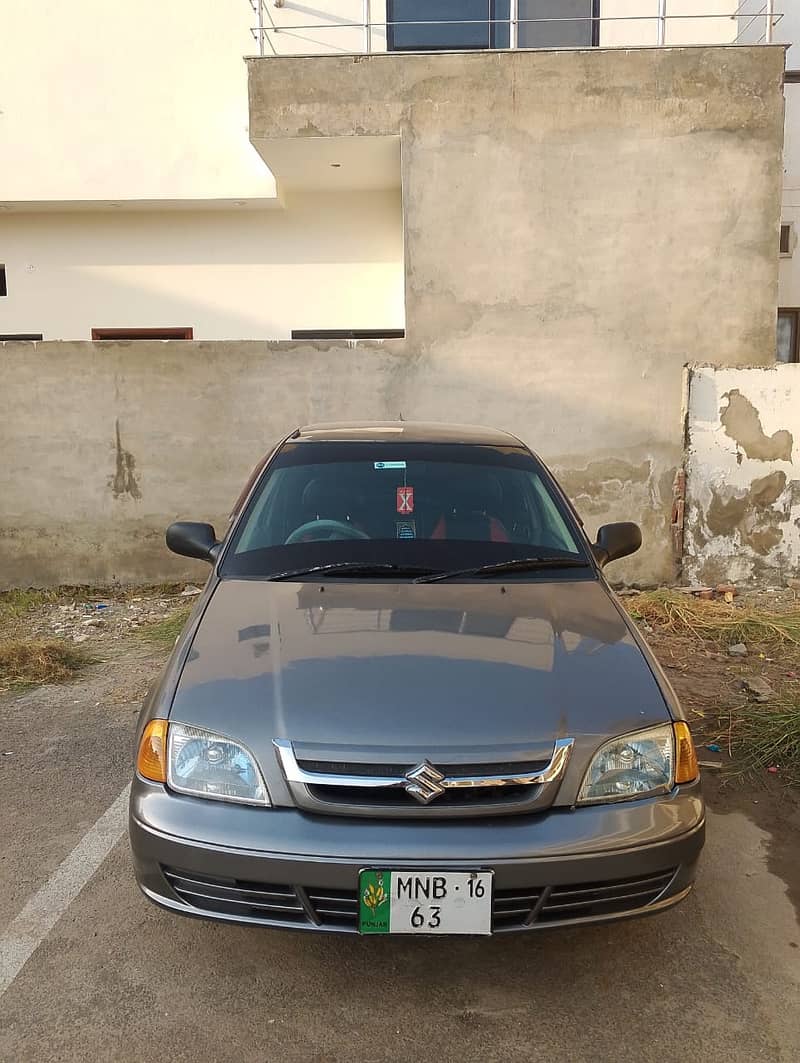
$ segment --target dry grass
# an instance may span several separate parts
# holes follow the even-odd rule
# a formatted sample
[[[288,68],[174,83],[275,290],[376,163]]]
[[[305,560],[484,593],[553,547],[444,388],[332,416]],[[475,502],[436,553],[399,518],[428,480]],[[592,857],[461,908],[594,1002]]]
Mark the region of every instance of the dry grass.
[[[732,750],[736,757],[741,770],[761,774],[770,767],[777,767],[782,779],[800,786],[800,697],[785,695],[766,704],[743,706],[731,720],[730,735]]]
[[[745,604],[728,603],[717,600],[703,600],[688,594],[667,590],[640,593],[624,601],[633,619],[644,621],[659,631],[680,636],[688,636],[722,645],[740,643],[772,648],[782,645],[800,650],[800,608],[781,613],[774,613]]]
[[[14,686],[59,682],[75,677],[90,661],[85,653],[62,641],[52,640],[9,640],[0,641],[0,689],[7,689]]]
[[[179,608],[172,614],[164,619],[141,628],[140,632],[141,636],[149,641],[171,646],[175,643],[185,624],[191,612],[192,606]]]

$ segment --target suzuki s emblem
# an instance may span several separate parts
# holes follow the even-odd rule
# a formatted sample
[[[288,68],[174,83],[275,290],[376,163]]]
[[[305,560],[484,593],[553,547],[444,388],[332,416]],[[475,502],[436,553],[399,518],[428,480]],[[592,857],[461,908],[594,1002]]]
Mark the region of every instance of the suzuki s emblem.
[[[420,764],[405,773],[405,790],[419,802],[426,805],[445,791],[445,787],[440,784],[446,777],[427,760],[423,760]]]

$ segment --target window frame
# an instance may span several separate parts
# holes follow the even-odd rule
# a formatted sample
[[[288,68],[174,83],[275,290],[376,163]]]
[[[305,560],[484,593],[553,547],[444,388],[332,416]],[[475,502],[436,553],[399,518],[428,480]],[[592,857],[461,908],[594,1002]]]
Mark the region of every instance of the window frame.
[[[780,226],[779,249],[779,254],[781,258],[792,258],[795,243],[794,234],[794,224],[791,222],[781,222]],[[785,246],[784,251],[784,234],[786,235]]]
[[[777,342],[776,336],[776,364],[797,364],[800,360],[800,307],[779,307],[777,313],[778,320],[781,316],[787,317],[791,317],[793,322],[792,329],[792,335],[791,352],[792,356],[788,362],[783,362],[778,359]]]
[[[466,45],[428,45],[420,44],[409,47],[397,47],[395,43],[395,35],[398,27],[413,26],[413,22],[405,23],[395,21],[394,5],[397,0],[386,0],[386,30],[387,52],[409,53],[424,52],[469,51],[496,50],[495,40],[497,31],[500,27],[493,20],[496,0],[491,0],[491,14],[487,2],[487,15],[486,24],[488,40],[488,44]]]
[[[147,328],[98,328],[92,327],[91,332],[91,340],[140,340],[153,339],[170,340],[174,339],[181,340],[193,340],[193,328],[189,327]]]
[[[397,47],[395,43],[396,26],[404,26],[402,22],[395,23],[394,5],[397,0],[386,0],[386,35],[388,52],[435,52],[458,51],[509,50],[510,45],[497,43],[499,32],[506,30],[506,36],[510,36],[510,17],[498,17],[496,10],[496,0],[491,0],[491,11],[487,10],[488,40],[487,45],[460,45],[451,47],[439,45],[417,45],[413,47]],[[591,0],[591,39],[588,47],[597,48],[600,44],[600,32],[601,0]],[[535,50],[535,47],[520,49],[522,50]]]

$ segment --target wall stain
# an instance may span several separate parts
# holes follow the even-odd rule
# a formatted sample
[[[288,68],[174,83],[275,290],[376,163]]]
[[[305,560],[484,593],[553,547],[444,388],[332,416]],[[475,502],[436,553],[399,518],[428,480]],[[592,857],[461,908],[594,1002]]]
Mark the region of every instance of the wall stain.
[[[611,458],[606,460],[591,462],[583,469],[559,469],[558,474],[559,481],[567,494],[574,502],[581,513],[590,514],[601,514],[606,512],[611,504],[623,498],[632,484],[647,485],[651,476],[651,464],[649,460],[636,464],[619,459]]]
[[[722,396],[728,400],[728,407],[720,407],[720,419],[727,435],[735,441],[738,447],[743,449],[748,458],[765,461],[781,460],[792,461],[793,435],[783,428],[768,436],[764,432],[759,412],[753,404],[737,389],[733,389]],[[737,461],[741,462],[741,455],[737,452]]]
[[[126,495],[138,501],[142,497],[136,467],[135,459],[131,453],[122,447],[119,418],[115,423],[116,436],[115,449],[116,466],[114,474],[108,478],[108,485],[116,499]]]
[[[308,120],[304,126],[298,128],[295,135],[298,137],[308,137],[319,138],[324,136],[323,132],[309,120]]]

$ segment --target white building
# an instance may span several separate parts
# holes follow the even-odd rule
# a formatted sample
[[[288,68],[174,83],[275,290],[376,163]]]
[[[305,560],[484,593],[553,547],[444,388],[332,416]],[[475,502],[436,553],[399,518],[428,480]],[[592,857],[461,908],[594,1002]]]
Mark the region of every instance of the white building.
[[[0,62],[0,338],[89,339],[141,336],[206,339],[280,339],[307,334],[393,335],[404,330],[404,250],[398,138],[330,144],[326,164],[311,168],[289,140],[263,151],[278,180],[248,140],[245,54],[286,55],[393,50],[618,46],[753,41],[767,35],[766,4],[718,0],[372,0],[321,0],[313,6],[288,0],[230,0],[140,0],[134,8],[93,0],[67,5],[56,0],[4,0]],[[800,305],[800,259],[786,258],[781,274],[782,354],[797,359]],[[800,208],[800,139],[788,133],[785,223],[792,225]],[[800,31],[796,13],[775,24],[775,40]],[[785,247],[794,250],[793,229]]]

